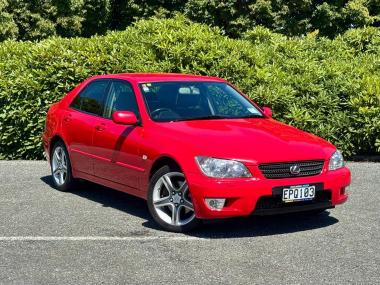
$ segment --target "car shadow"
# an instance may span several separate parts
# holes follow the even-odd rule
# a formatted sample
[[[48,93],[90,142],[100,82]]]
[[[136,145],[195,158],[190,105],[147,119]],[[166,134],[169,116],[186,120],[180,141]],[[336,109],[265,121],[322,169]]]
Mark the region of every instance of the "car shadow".
[[[159,229],[155,224],[149,213],[145,200],[126,193],[122,192],[97,184],[87,181],[79,181],[76,186],[77,188],[71,191],[70,194],[76,195],[90,200],[100,204],[104,207],[111,207],[115,209],[140,218],[147,220],[148,227]],[[40,178],[43,182],[54,188],[53,180],[51,174]]]
[[[331,216],[329,212],[326,211],[318,215],[314,215],[302,213],[292,214],[287,214],[272,216],[251,216],[238,218],[234,218],[215,221],[207,221],[197,230],[188,234],[191,236],[210,239],[252,237],[277,235],[312,230],[330,226],[338,222],[339,220]]]
[[[231,238],[266,236],[284,234],[312,230],[330,226],[340,221],[332,216],[326,211],[318,215],[311,215],[303,213],[261,217],[257,216],[253,216],[218,220],[206,221],[197,229],[186,234],[191,236],[208,239]],[[78,188],[71,192],[71,193],[90,200],[100,204],[104,207],[110,207],[126,213],[146,220],[142,225],[147,228],[158,230],[162,230],[154,221],[150,215],[145,200],[126,193],[114,190],[91,182],[85,181],[78,183]],[[52,176],[44,176],[39,179],[53,188]]]

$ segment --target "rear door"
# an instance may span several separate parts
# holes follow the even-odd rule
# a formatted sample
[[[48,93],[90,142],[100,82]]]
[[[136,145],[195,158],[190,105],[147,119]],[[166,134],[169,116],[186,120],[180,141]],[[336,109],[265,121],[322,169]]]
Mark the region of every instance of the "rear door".
[[[93,136],[95,128],[95,119],[99,117],[103,114],[105,100],[107,93],[110,81],[105,79],[98,79],[87,84],[78,94],[65,112],[62,125],[66,140],[69,149],[72,166],[75,170],[89,174],[93,174],[93,154],[92,152]]]
[[[139,180],[144,171],[143,161],[139,154],[139,146],[143,138],[143,129],[141,125],[129,126],[113,123],[111,114],[115,111],[129,111],[134,113],[139,120],[140,115],[133,88],[129,82],[122,80],[112,80],[105,106],[103,118],[96,118],[97,127],[95,129],[93,140],[94,153],[98,159],[94,164],[94,175],[121,184],[134,188],[139,188]]]

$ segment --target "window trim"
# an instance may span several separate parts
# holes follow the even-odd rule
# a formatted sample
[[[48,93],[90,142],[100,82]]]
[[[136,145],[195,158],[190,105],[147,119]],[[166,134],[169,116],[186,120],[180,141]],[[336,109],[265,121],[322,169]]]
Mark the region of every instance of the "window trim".
[[[113,82],[118,81],[128,84],[131,88],[136,102],[138,113],[139,114],[135,114],[137,118],[138,122],[137,123],[138,126],[142,126],[141,112],[140,107],[138,103],[137,96],[132,84],[132,83],[127,80],[115,78],[100,78],[89,81],[77,94],[76,94],[70,103],[68,108],[76,111],[81,113],[96,117],[101,118],[112,121],[112,117],[110,118],[106,117],[105,114],[105,105],[110,95],[110,91],[111,85]],[[106,95],[104,96],[102,104],[103,104],[102,114],[100,115],[89,112],[73,107],[72,105],[75,99],[87,89],[92,83],[93,83],[99,81],[108,81],[108,84],[106,88]]]
[[[110,95],[111,85],[114,82],[118,82],[116,81],[122,82],[127,84],[131,87],[135,100],[137,108],[138,114],[134,114],[137,118],[137,125],[142,126],[141,112],[140,109],[137,98],[137,96],[132,84],[128,80],[113,78],[112,79],[111,77],[109,86],[107,88],[107,96],[106,96],[104,104],[107,102]],[[102,117],[105,119],[112,120],[112,116],[111,114],[111,118],[105,117],[105,109],[104,107]],[[104,106],[105,108],[105,105]]]

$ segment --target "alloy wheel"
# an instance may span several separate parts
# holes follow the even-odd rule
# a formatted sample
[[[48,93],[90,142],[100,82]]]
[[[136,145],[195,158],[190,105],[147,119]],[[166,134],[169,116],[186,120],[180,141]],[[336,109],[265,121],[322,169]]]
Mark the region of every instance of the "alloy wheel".
[[[193,205],[191,200],[191,196],[187,182],[183,173],[177,172],[169,172],[159,178],[153,188],[153,206],[158,216],[166,223],[175,226],[183,226],[188,224],[195,219],[195,215]]]
[[[63,185],[66,181],[68,176],[67,161],[66,154],[64,150],[61,146],[57,146],[54,150],[52,160],[52,169],[53,177],[55,181],[55,183],[59,186]]]

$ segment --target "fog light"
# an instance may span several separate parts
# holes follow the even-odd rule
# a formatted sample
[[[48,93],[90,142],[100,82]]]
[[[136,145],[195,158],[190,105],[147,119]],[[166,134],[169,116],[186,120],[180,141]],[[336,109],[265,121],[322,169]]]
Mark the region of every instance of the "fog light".
[[[220,210],[224,207],[225,201],[227,199],[221,199],[207,198],[205,199],[206,203],[210,209],[215,210]]]

